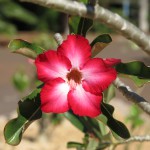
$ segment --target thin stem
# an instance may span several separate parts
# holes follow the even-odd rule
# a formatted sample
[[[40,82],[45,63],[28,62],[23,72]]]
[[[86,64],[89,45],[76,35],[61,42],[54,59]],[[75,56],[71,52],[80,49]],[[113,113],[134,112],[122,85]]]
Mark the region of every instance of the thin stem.
[[[147,101],[142,97],[137,94],[131,90],[131,88],[123,83],[118,77],[113,83],[118,90],[130,101],[131,101],[136,104],[144,111],[149,115],[150,115],[150,103]]]
[[[133,142],[146,142],[150,141],[150,135],[145,135],[143,136],[134,136],[130,138],[127,140],[114,143],[114,145],[117,145],[115,146],[119,145]]]

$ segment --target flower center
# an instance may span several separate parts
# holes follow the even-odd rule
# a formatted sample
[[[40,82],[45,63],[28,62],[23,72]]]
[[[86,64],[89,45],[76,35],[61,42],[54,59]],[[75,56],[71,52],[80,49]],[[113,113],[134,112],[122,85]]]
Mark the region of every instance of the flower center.
[[[67,77],[69,85],[71,86],[71,88],[75,89],[78,83],[79,85],[81,83],[82,75],[80,71],[77,69],[75,68],[73,69],[68,73],[66,77]]]

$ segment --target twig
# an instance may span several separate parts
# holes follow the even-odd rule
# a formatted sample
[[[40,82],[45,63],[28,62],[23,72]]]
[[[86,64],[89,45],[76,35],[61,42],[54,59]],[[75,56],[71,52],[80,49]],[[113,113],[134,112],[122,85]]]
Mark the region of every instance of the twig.
[[[134,92],[132,91],[130,87],[126,85],[121,81],[120,80],[118,77],[114,82],[114,84],[121,93],[130,101],[131,101],[136,104],[144,111],[149,115],[150,115],[150,103],[145,100],[145,99]]]
[[[66,0],[21,0],[19,1],[29,2],[44,6],[46,7],[55,9],[61,12],[63,12],[72,15],[76,15],[92,19],[97,20],[111,27],[125,36],[126,38],[131,40],[139,46],[144,51],[148,54],[150,55],[150,37],[147,35],[134,25],[121,17],[118,14],[114,13],[113,13],[97,4],[95,7],[87,5],[87,6],[82,3],[76,1]]]
[[[63,38],[60,33],[56,33],[54,36],[55,39],[58,45],[61,45],[63,41]]]
[[[115,143],[114,143],[117,147],[117,145],[129,143],[134,142],[145,142],[150,141],[150,135],[146,135],[142,136],[134,136],[126,140]]]

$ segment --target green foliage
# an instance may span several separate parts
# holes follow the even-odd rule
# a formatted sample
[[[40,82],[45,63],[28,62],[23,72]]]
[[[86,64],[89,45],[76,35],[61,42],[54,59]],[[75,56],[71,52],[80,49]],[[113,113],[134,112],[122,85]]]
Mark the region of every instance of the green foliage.
[[[128,130],[125,125],[121,122],[113,118],[114,108],[114,107],[110,105],[103,102],[102,101],[101,106],[102,116],[101,114],[98,118],[97,116],[97,119],[102,122],[106,125],[116,134],[122,138],[127,139],[130,137],[129,131]]]
[[[76,127],[81,131],[85,133],[85,134],[89,133],[94,135],[96,137],[100,139],[101,139],[101,131],[99,130],[99,126],[98,122],[94,119],[87,117],[80,117],[72,113],[74,112],[70,111],[66,113],[64,113],[64,116]]]
[[[130,78],[136,85],[136,86],[141,87],[145,85],[145,84],[150,82],[150,79],[140,79],[136,76],[129,75],[125,76],[127,75],[123,76],[124,77]]]
[[[15,25],[12,23],[10,19],[15,19],[23,22],[27,24],[34,25],[32,24],[37,24],[38,19],[37,18],[34,14],[25,9],[15,2],[11,0],[0,0],[0,33],[5,33],[12,34],[16,33],[17,29]]]
[[[53,37],[46,33],[43,33],[39,34],[39,36],[35,39],[34,39],[33,43],[37,45],[38,45],[46,50],[51,49],[56,49],[57,45],[57,44]]]
[[[69,18],[69,25],[70,33],[78,34],[83,36],[86,37],[86,33],[92,28],[93,24],[93,20],[85,18],[82,17],[82,18],[76,16],[72,16],[70,17]]]
[[[85,37],[86,37],[86,33],[91,29],[93,24],[93,20],[85,18],[81,18],[79,24],[78,25],[78,29],[77,34],[79,34]]]
[[[84,150],[82,149],[86,146],[84,144],[76,142],[68,142],[67,144],[67,148],[77,148],[77,150]]]
[[[104,97],[103,98],[104,102],[109,103],[111,99],[115,97],[115,88],[113,84],[111,84],[108,88],[108,89],[104,91]]]
[[[54,31],[58,32],[59,28],[61,28],[61,27],[58,22],[59,22],[60,19],[59,12],[57,12],[53,10],[39,6],[35,6],[29,5],[25,3],[21,3],[14,0],[0,0],[0,33],[14,34],[18,31],[16,30],[29,30],[48,31]]]
[[[85,4],[89,3],[88,2],[88,0],[77,0],[84,3]]]
[[[38,20],[38,19],[33,13],[28,11],[22,7],[18,4],[11,0],[6,0],[5,2],[1,2],[0,5],[1,3],[0,8],[1,14],[9,19],[10,18],[12,19],[13,18],[21,21],[32,25],[32,24],[36,24]]]
[[[13,24],[6,21],[2,18],[0,16],[0,33],[4,33],[12,35],[16,33],[17,31],[15,25],[13,25]]]
[[[118,73],[119,73],[125,77],[131,78],[135,83],[138,86],[143,86],[145,83],[150,82],[150,67],[146,66],[143,62],[137,61],[132,61],[134,62],[124,63],[118,63],[120,64],[116,65],[116,69]]]
[[[10,42],[8,47],[12,50],[12,52],[21,54],[33,59],[35,59],[39,53],[40,54],[43,53],[44,49],[40,47],[33,43],[30,43],[26,41],[20,39],[17,39],[13,40]]]
[[[96,138],[92,137],[88,134],[85,134],[83,140],[84,149],[82,150],[88,150],[86,149],[90,150],[88,149],[92,148],[92,150],[95,150],[96,149],[98,145],[97,142],[98,142]]]
[[[51,113],[49,120],[50,118],[50,122],[54,125],[59,125],[63,119],[62,117],[64,116],[61,114],[57,114],[53,113],[52,115]]]
[[[21,71],[17,71],[13,76],[13,83],[15,87],[18,91],[23,92],[29,85],[29,79],[27,75],[22,71],[20,70]]]
[[[67,144],[67,148],[76,148],[78,150],[101,150],[106,148],[110,146],[110,143],[108,142],[104,142],[103,140],[99,140],[96,138],[92,136],[90,136],[87,134],[85,134],[83,139],[83,143],[75,142],[68,142]]]
[[[110,146],[111,136],[110,132],[109,134],[105,133],[105,135],[102,130],[104,129],[102,128],[101,128],[102,123],[103,123],[107,126],[109,127],[112,132],[113,136],[117,139],[120,139],[120,137],[126,139],[130,137],[129,131],[123,123],[117,120],[112,116],[114,111],[114,107],[108,104],[102,102],[101,105],[101,109],[102,113],[99,117],[93,118],[85,117],[81,117],[77,116],[70,111],[64,114],[65,116],[71,123],[85,134],[85,139],[84,137],[83,143],[73,142],[68,142],[67,147],[70,148],[75,148],[78,150],[94,150],[103,149]],[[92,137],[88,136],[91,135],[92,135]],[[101,121],[99,122],[97,121]]]
[[[112,42],[112,40],[109,34],[103,34],[101,35],[100,35],[94,39],[90,45],[91,45],[92,49],[92,57],[94,57],[100,52],[111,42]]]
[[[78,117],[72,113],[70,112],[66,112],[65,114],[64,112],[64,116],[77,128],[83,132],[85,129],[84,124],[80,121],[79,117]]]
[[[41,110],[40,109],[40,98],[39,93],[41,89],[39,88],[35,89],[30,95],[19,101],[18,106],[18,117],[9,121],[6,125],[4,131],[4,135],[6,142],[7,143],[11,145],[18,145],[20,142],[22,138],[23,134],[30,124],[34,121],[41,118],[42,114]]]
[[[142,112],[141,111],[136,105],[132,105],[130,109],[130,111],[127,117],[126,116],[126,121],[130,123],[131,125],[132,130],[138,128],[136,127],[141,127],[144,123],[144,121],[141,117]]]
[[[18,118],[10,120],[6,125],[4,130],[4,134],[6,142],[7,143],[14,146],[19,144],[21,140],[22,136],[22,134],[24,131],[24,125],[26,121],[26,119],[19,114],[17,115],[19,115]]]
[[[98,140],[94,138],[89,138],[89,140],[86,150],[97,150],[97,148],[99,144]]]
[[[150,79],[150,67],[147,67],[143,62],[137,61],[132,61],[134,62],[124,63],[120,63],[116,66],[116,70],[120,73],[124,74],[137,76],[139,78]]]
[[[60,18],[59,13],[59,12],[46,8],[43,8],[39,7],[38,9],[41,11],[37,11],[36,14],[38,17],[38,25],[37,23],[35,27],[38,31],[51,32],[49,31],[53,32],[51,31],[55,32],[59,32],[59,28],[62,27],[58,24],[60,23],[58,22]]]
[[[77,34],[78,30],[78,26],[80,19],[80,17],[76,16],[70,16],[69,19],[69,27],[70,35],[72,33]]]
[[[112,39],[109,34],[104,34],[97,36],[92,42],[90,45],[93,47],[96,43],[100,42],[101,43],[108,43],[108,45],[111,41],[112,43]]]

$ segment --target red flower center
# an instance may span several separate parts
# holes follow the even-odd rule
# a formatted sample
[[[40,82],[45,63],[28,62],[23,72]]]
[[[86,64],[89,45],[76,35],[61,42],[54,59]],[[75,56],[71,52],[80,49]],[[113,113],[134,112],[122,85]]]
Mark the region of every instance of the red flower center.
[[[71,88],[75,89],[77,84],[80,84],[81,83],[82,75],[82,73],[77,69],[75,68],[73,69],[68,73],[66,77],[67,77],[69,85],[71,86]]]

